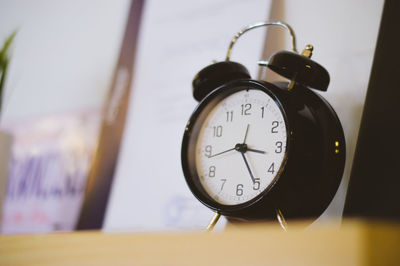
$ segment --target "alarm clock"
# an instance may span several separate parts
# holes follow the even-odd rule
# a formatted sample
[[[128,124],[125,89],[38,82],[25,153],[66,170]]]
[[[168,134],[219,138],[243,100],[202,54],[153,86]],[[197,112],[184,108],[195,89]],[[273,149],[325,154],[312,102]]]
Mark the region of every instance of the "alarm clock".
[[[202,203],[219,215],[224,215],[230,220],[271,220],[306,219],[311,221],[321,215],[333,198],[341,181],[345,162],[345,140],[343,130],[339,119],[331,105],[314,90],[327,91],[330,79],[329,75],[324,67],[310,59],[313,47],[308,44],[301,54],[297,53],[294,33],[291,27],[283,22],[262,22],[243,28],[231,41],[225,61],[215,63],[202,69],[193,80],[193,96],[199,103],[189,119],[184,132],[181,153],[182,167],[186,182],[194,196]],[[229,60],[233,46],[239,37],[249,30],[264,26],[279,26],[289,30],[292,38],[293,51],[278,51],[267,61],[260,61],[259,63],[289,80],[286,82],[270,82],[252,79],[248,71],[242,64]]]

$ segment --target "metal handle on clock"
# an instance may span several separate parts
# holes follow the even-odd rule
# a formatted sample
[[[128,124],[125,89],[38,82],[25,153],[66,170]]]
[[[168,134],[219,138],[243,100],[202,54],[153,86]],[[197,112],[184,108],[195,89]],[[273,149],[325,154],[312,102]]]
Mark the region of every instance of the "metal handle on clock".
[[[296,39],[295,34],[291,26],[283,22],[279,21],[274,21],[272,22],[260,22],[250,25],[247,26],[238,32],[232,39],[228,49],[225,61],[230,61],[230,59],[233,47],[240,36],[241,36],[248,31],[254,29],[261,27],[275,26],[279,26],[284,28],[288,30],[291,36],[292,44],[292,48],[293,52],[298,53],[296,46]],[[258,63],[263,65],[267,64],[265,60],[258,61],[260,62]]]

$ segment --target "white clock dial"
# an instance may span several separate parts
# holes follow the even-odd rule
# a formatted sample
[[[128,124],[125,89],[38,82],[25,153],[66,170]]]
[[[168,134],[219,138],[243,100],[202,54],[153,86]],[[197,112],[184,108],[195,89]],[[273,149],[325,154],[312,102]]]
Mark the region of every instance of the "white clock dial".
[[[196,168],[201,184],[210,197],[222,205],[234,205],[243,203],[253,199],[270,186],[278,174],[285,159],[287,134],[284,116],[276,102],[266,93],[260,90],[249,89],[240,91],[232,94],[220,101],[209,113],[201,126],[195,149]]]

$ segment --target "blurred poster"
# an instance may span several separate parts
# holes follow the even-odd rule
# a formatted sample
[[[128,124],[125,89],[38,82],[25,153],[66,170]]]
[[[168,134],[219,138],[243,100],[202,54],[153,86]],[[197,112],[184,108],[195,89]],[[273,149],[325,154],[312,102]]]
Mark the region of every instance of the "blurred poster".
[[[205,229],[213,214],[210,210],[197,201],[187,187],[181,168],[180,152],[183,133],[187,120],[197,104],[191,93],[191,83],[195,74],[214,60],[220,61],[224,60],[230,40],[241,29],[250,23],[267,20],[271,1],[262,0],[242,1],[221,0],[193,1],[174,0],[170,1],[155,1],[149,0],[145,2],[138,43],[138,49],[134,69],[134,76],[125,129],[103,228],[107,231],[117,230],[148,231],[182,230]],[[258,68],[257,62],[261,57],[264,45],[265,30],[261,29],[255,34],[250,34],[239,40],[233,52],[232,60],[241,62],[248,67],[252,75],[256,76]],[[223,226],[224,222],[217,225]]]
[[[88,170],[97,140],[100,116],[98,111],[91,112],[45,117],[13,125],[8,130],[13,136],[12,154],[9,168],[8,185],[3,210],[2,233],[31,233],[74,230],[78,218],[85,189]]]

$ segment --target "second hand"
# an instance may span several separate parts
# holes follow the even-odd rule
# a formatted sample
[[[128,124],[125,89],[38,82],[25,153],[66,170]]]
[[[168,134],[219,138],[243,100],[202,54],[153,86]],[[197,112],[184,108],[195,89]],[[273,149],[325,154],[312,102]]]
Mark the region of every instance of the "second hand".
[[[208,158],[211,158],[215,156],[223,154],[230,151],[235,150],[235,146],[234,148],[229,149],[218,153],[213,155],[208,156]]]

